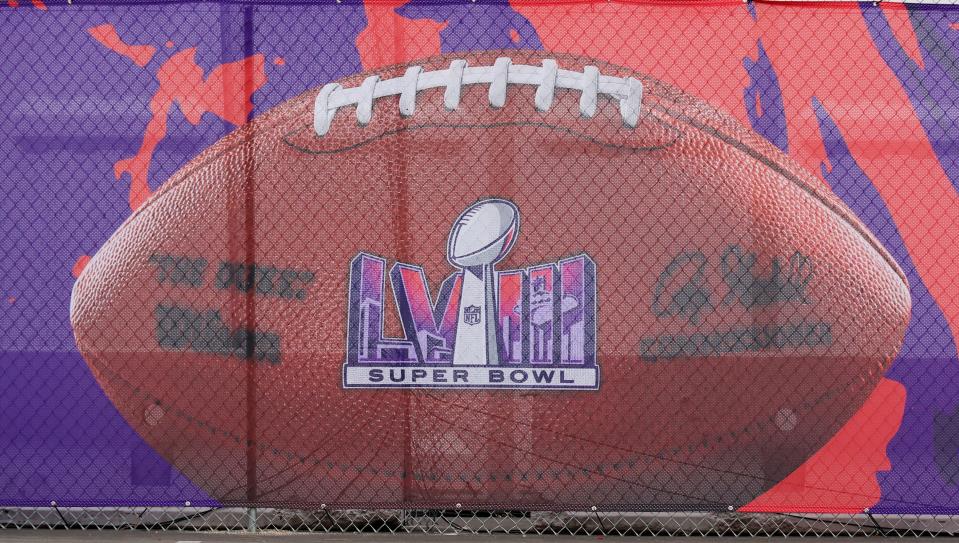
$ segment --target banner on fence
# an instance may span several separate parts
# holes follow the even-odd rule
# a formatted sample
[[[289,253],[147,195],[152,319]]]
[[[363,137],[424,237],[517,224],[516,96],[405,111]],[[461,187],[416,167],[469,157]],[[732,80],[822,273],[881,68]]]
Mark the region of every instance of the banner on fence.
[[[0,8],[0,143],[0,272],[0,505],[247,505],[297,507],[803,511],[816,512],[956,513],[959,509],[959,282],[956,272],[959,213],[959,11],[947,6],[854,4],[529,2],[111,3],[8,2]]]

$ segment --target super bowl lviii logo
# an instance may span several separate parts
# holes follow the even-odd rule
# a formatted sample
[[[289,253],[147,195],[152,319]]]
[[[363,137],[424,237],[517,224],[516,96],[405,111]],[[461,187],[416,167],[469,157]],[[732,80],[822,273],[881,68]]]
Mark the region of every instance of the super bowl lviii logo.
[[[389,267],[389,280],[405,338],[384,337],[387,260],[362,252],[352,260],[349,281],[347,359],[344,365],[344,387],[351,388],[483,388],[581,390],[598,389],[600,380],[596,359],[596,273],[594,261],[584,254],[519,269],[497,271],[494,266],[510,252],[519,236],[519,209],[510,201],[488,198],[469,207],[454,223],[447,245],[447,259],[455,271],[440,284],[435,302],[421,266],[398,262]]]

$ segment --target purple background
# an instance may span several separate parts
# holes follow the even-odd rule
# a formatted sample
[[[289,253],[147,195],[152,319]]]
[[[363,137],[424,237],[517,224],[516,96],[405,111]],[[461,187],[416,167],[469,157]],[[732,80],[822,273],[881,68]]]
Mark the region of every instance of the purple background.
[[[356,40],[367,24],[363,6],[350,2],[340,5],[153,4],[149,5],[52,6],[45,13],[28,7],[0,8],[0,48],[6,56],[0,81],[0,184],[0,426],[0,505],[134,505],[216,504],[144,445],[111,405],[76,352],[67,316],[73,264],[80,255],[93,253],[129,214],[126,180],[114,181],[113,162],[136,153],[150,117],[149,102],[157,86],[153,73],[170,55],[187,45],[197,47],[197,61],[204,70],[245,57],[251,50],[265,54],[269,91],[255,94],[255,115],[307,89],[362,69]],[[821,175],[886,245],[910,279],[914,308],[903,351],[887,375],[907,387],[908,397],[901,429],[887,450],[894,469],[878,476],[884,494],[874,512],[958,512],[959,503],[959,357],[942,311],[930,294],[877,191],[852,154],[827,108],[816,99],[812,103],[830,163]],[[959,154],[955,146],[959,117],[952,109],[959,98],[959,33],[952,28],[957,12],[948,8],[912,7],[911,18],[924,61],[921,68],[903,52],[881,10],[865,2],[860,9],[875,45],[905,89],[935,151],[954,186],[959,187]],[[542,47],[535,28],[507,4],[442,4],[415,0],[395,10],[401,17],[446,23],[439,35],[443,52],[509,47]],[[779,78],[760,40],[754,57],[742,60],[751,83],[743,90],[744,104],[754,129],[787,152],[789,144]],[[195,127],[174,110],[150,171],[154,188],[181,165],[235,127],[209,114]],[[126,42],[156,45],[160,49],[144,70],[92,40],[86,29],[104,23],[112,23]],[[273,64],[274,57],[284,57],[287,67]],[[758,92],[762,112],[754,107]]]

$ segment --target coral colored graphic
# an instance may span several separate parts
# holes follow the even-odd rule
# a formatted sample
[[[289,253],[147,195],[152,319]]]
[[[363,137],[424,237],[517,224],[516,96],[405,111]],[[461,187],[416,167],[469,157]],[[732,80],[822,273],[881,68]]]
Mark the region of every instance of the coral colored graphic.
[[[364,68],[368,69],[407,62],[414,59],[431,56],[440,53],[440,41],[439,32],[446,25],[430,21],[414,21],[399,15],[394,9],[402,3],[385,2],[366,3],[365,9],[368,26],[356,37],[356,46],[360,54]]]
[[[47,7],[42,0],[31,0],[33,7],[40,10],[46,11]],[[16,8],[20,5],[18,0],[7,0],[8,6],[12,8]]]
[[[923,398],[910,395],[902,402],[873,402],[871,416],[874,421],[885,422],[886,426],[870,434],[864,434],[861,425],[848,423],[824,449],[798,471],[745,509],[757,511],[798,509],[813,504],[834,502],[824,510],[839,511],[844,502],[850,514],[868,507],[877,512],[892,511],[914,502],[916,496],[904,496],[901,489],[908,483],[905,479],[883,494],[883,503],[876,507],[880,494],[873,472],[888,485],[893,476],[887,473],[893,465],[908,466],[913,473],[922,468],[923,492],[928,494],[930,481],[941,481],[932,488],[952,483],[940,465],[938,474],[932,459],[942,449],[933,445],[933,420],[945,407],[931,409]],[[931,297],[897,233],[896,227],[871,182],[853,158],[838,127],[818,99],[813,99],[812,106],[818,118],[830,165],[823,164],[821,172],[833,189],[883,241],[889,247],[909,278],[914,307],[912,320],[899,356],[887,375],[905,385],[897,390],[934,390],[954,380],[959,371],[952,362],[956,359],[956,351],[949,328],[937,304]],[[877,463],[874,471],[860,461],[870,459],[869,455],[850,455],[862,469],[844,471],[843,475],[862,473],[861,480],[833,476],[810,483],[802,478],[809,473],[823,470],[814,466],[825,461],[833,462],[843,443],[852,445],[856,440],[865,440],[856,444],[857,450],[870,452],[888,449],[889,458]],[[931,349],[952,356],[935,367],[918,370],[916,363],[928,364],[929,360],[922,358],[922,352]],[[949,399],[948,391],[940,390],[931,397]],[[926,382],[916,382],[916,376],[930,376]],[[923,460],[916,456],[916,451],[925,451]],[[943,497],[947,502],[952,493],[947,490]],[[925,447],[915,448],[917,441],[926,443]]]
[[[743,65],[750,77],[750,84],[744,90],[744,103],[752,128],[782,150],[788,153],[788,134],[786,130],[786,118],[782,100],[781,88],[776,73],[764,48],[761,40],[757,40],[757,58],[753,59],[749,57],[743,58]]]
[[[148,45],[131,45],[126,43],[121,39],[113,25],[109,24],[99,25],[88,30],[91,36],[112,51],[128,58],[138,66],[142,68],[146,66],[156,52],[158,48]]]
[[[912,39],[903,46],[901,35],[894,30],[883,10],[868,3],[860,3],[862,14],[876,47],[882,58],[898,79],[906,92],[942,166],[955,188],[959,191],[959,157],[955,152],[952,138],[959,128],[959,117],[952,112],[944,113],[944,104],[954,104],[959,91],[959,75],[955,72],[959,63],[959,38],[954,27],[959,21],[959,10],[951,9],[931,10],[922,5],[908,6],[908,18],[913,30]],[[918,54],[909,46],[918,42]]]
[[[887,471],[891,467],[884,448],[896,431],[896,422],[902,415],[906,393],[903,387],[894,381],[884,380],[852,419],[827,443],[799,468],[776,485],[740,510],[744,512],[777,512],[790,511],[843,513],[856,514],[874,505],[881,495],[876,479],[876,473]]]
[[[940,450],[933,445],[934,434],[933,419],[938,413],[945,412],[955,403],[949,392],[942,390],[943,383],[956,382],[956,350],[951,331],[939,306],[932,297],[918,273],[893,220],[872,182],[852,156],[843,136],[821,102],[814,98],[810,103],[820,123],[820,128],[831,167],[823,166],[822,173],[833,188],[893,253],[909,278],[914,302],[913,317],[902,351],[888,375],[904,384],[908,390],[934,391],[908,395],[903,424],[888,450],[894,472],[877,475],[885,488],[883,502],[876,508],[874,503],[864,503],[877,511],[895,511],[903,506],[921,503],[919,496],[938,492],[938,499],[948,503],[955,495],[954,489],[942,487],[949,484],[947,476],[933,460]],[[787,142],[785,130],[770,130],[751,114],[754,128],[762,134],[772,134],[774,143],[783,148]],[[776,81],[776,75],[770,63],[765,62],[765,80]],[[920,471],[924,474],[922,488],[916,486],[912,477]],[[747,69],[759,70],[761,62],[750,65],[747,60]],[[840,434],[856,429],[847,425]],[[747,94],[745,103],[748,111],[751,99]],[[879,12],[870,11],[866,17],[875,17]],[[767,507],[772,504],[770,495],[764,503]],[[878,413],[887,418],[891,418],[891,413]],[[778,82],[772,94],[778,96]],[[916,367],[917,363],[925,365],[923,369]],[[941,399],[930,404],[932,398]],[[751,72],[754,81],[758,76]]]
[[[89,262],[91,258],[89,255],[81,255],[76,261],[71,270],[72,275],[76,278],[79,277],[83,270]]]
[[[954,337],[959,329],[959,303],[948,281],[930,279],[949,276],[952,263],[959,257],[959,247],[945,235],[928,235],[943,229],[941,225],[959,221],[959,200],[903,88],[880,54],[883,43],[874,44],[861,9],[818,9],[793,12],[783,5],[758,5],[757,25],[763,33],[763,42],[780,81],[789,137],[790,155],[812,171],[819,170],[820,164],[828,161],[826,145],[820,135],[819,118],[813,109],[814,97],[828,108],[836,124],[842,131],[850,152],[874,187],[879,201],[888,210],[902,241],[901,249],[912,255],[916,269],[943,313]],[[899,8],[882,11],[901,29],[896,35],[902,35],[908,27],[908,11]],[[868,110],[855,98],[870,95]],[[927,355],[949,357],[948,353],[931,349]],[[815,57],[817,62],[798,62],[794,59],[807,56]],[[846,29],[840,37],[835,28]],[[786,17],[790,24],[781,24]]]
[[[399,16],[418,21],[430,20],[442,25],[439,35],[441,40],[443,53],[474,50],[519,48],[524,49],[541,49],[542,45],[536,30],[528,20],[513,9],[508,2],[495,2],[480,10],[467,3],[439,3],[421,0],[411,0],[394,10]]]
[[[176,53],[159,68],[156,75],[160,86],[150,103],[150,109],[153,115],[146,129],[142,145],[135,156],[118,161],[115,165],[114,172],[118,180],[127,174],[131,182],[129,200],[131,209],[137,209],[152,193],[149,183],[149,169],[156,147],[167,134],[167,123],[173,104],[178,105],[182,113],[191,124],[198,125],[204,113],[211,113],[235,126],[244,123],[252,110],[252,94],[266,83],[264,68],[264,57],[261,53],[239,61],[219,65],[205,76],[202,69],[195,61],[196,49],[191,48]]]
[[[641,15],[611,17],[599,13],[611,31],[597,36],[576,25],[591,18],[584,15],[569,17],[578,8],[520,7],[552,48],[576,51],[604,50],[606,58],[636,66],[653,61],[650,71],[723,105],[749,122],[755,130],[811,168],[828,160],[834,164],[830,184],[841,188],[838,177],[857,178],[858,173],[846,173],[848,161],[830,147],[837,137],[824,128],[823,141],[809,137],[819,133],[813,92],[847,105],[850,97],[882,94],[880,103],[897,115],[863,114],[859,105],[847,106],[838,113],[840,122],[850,124],[850,145],[865,161],[855,168],[866,182],[840,193],[891,249],[908,273],[917,307],[906,345],[890,375],[907,374],[922,382],[905,383],[910,391],[901,429],[890,449],[893,471],[878,475],[888,496],[912,487],[910,466],[921,449],[928,474],[938,481],[942,480],[932,455],[946,456],[933,446],[933,414],[955,403],[955,393],[943,391],[930,394],[946,404],[934,407],[923,397],[927,387],[958,382],[951,373],[957,364],[951,337],[959,326],[954,296],[948,293],[948,281],[930,281],[928,290],[921,276],[936,278],[950,275],[943,263],[954,261],[955,247],[944,237],[927,234],[942,231],[930,218],[946,216],[945,225],[955,220],[957,206],[953,195],[946,192],[935,148],[951,149],[952,139],[928,128],[932,147],[922,138],[908,141],[914,150],[895,149],[904,141],[893,135],[922,133],[921,124],[909,113],[908,102],[888,73],[862,21],[865,15],[879,51],[917,88],[921,87],[917,65],[938,94],[922,104],[927,109],[954,102],[957,91],[944,87],[952,78],[942,75],[954,66],[954,35],[941,32],[956,10],[878,8],[865,4],[850,10],[814,9],[806,10],[752,3],[743,12],[749,19],[735,13],[722,15],[731,28],[690,36],[698,40],[722,39],[714,47],[697,45],[692,53],[699,63],[689,65],[683,56],[690,48],[670,46],[682,41],[662,29],[703,28],[717,21],[697,25],[696,20],[723,9],[686,8],[670,17],[669,8],[628,8]],[[726,64],[708,56],[735,55],[739,36],[748,41],[754,35],[763,36],[740,56],[749,79],[739,86],[732,73],[711,75],[710,68]],[[651,36],[636,57],[620,57],[631,48],[622,36]],[[913,171],[927,188],[916,193],[903,189],[901,173]],[[942,361],[931,371],[899,368],[929,361],[923,355]],[[938,503],[959,503],[959,495],[953,486],[939,495]],[[892,510],[923,501],[913,496],[888,503]],[[921,53],[910,21],[919,21],[927,31],[915,33],[925,45]],[[742,90],[737,104],[727,100],[738,85]],[[863,191],[867,184],[871,189],[853,202],[847,195]],[[550,21],[564,20],[568,30],[560,31]],[[942,124],[929,114],[923,124]],[[923,255],[914,266],[909,253]],[[874,220],[878,213],[886,213],[886,220]],[[917,207],[936,211],[916,214]],[[956,158],[953,151],[945,158],[947,163]],[[800,62],[799,58],[815,58],[816,62]],[[840,37],[834,29],[847,29]],[[664,17],[675,24],[661,24]],[[931,188],[934,198],[923,193]],[[878,192],[868,178],[878,183]],[[948,321],[939,306],[948,311]],[[928,66],[938,60],[939,68]],[[886,149],[876,143],[887,141]]]
[[[918,504],[924,496],[934,496],[937,502],[948,502],[956,493],[949,471],[944,470],[936,458],[942,451],[935,446],[936,434],[935,419],[943,413],[950,413],[959,403],[952,393],[954,384],[959,382],[959,367],[956,347],[951,331],[939,305],[931,295],[899,236],[896,226],[871,182],[852,156],[843,136],[823,104],[815,99],[812,105],[816,113],[831,167],[822,166],[822,175],[837,193],[890,249],[909,279],[913,304],[912,318],[900,354],[886,375],[904,385],[906,391],[923,391],[907,395],[904,415],[898,433],[889,445],[888,454],[893,466],[908,470],[910,477],[881,474],[880,479],[886,489],[883,493],[883,501],[877,511],[894,511],[903,506]],[[891,420],[890,414],[885,414],[885,420]]]

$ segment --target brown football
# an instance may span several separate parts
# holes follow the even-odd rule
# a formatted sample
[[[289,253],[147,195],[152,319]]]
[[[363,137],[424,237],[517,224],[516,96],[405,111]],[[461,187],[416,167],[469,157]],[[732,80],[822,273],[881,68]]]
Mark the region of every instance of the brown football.
[[[97,252],[75,284],[70,312],[77,345],[103,388],[132,427],[179,470],[223,503],[391,507],[712,507],[744,504],[786,476],[823,445],[863,404],[900,348],[912,304],[905,277],[885,249],[823,183],[756,134],[702,101],[647,76],[594,59],[534,52],[503,51],[438,57],[324,84],[271,110],[221,140],[174,174]]]

